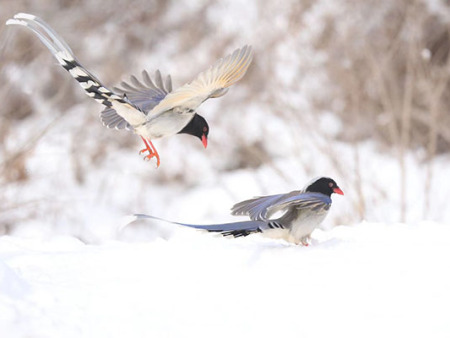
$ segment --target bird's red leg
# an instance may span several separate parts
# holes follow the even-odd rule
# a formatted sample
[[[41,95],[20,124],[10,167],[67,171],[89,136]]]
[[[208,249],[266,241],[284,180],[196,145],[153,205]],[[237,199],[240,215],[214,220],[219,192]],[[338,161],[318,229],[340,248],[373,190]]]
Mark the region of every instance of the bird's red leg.
[[[148,139],[148,141],[152,149],[152,154],[150,158],[152,157],[156,157],[157,161],[157,167],[159,167],[160,163],[160,158],[158,153],[156,149],[152,143],[150,139]]]
[[[147,140],[143,137],[141,135],[141,138],[143,141],[146,147],[147,148],[145,148],[141,150],[140,150],[139,154],[141,154],[147,151],[150,153],[148,154],[152,154],[152,150],[147,142]]]
[[[157,161],[157,167],[159,167],[160,163],[160,158],[158,153],[156,149],[152,143],[150,139],[145,139],[145,138],[141,136],[142,139],[146,147],[140,151],[140,155],[141,154],[147,151],[148,151],[149,154],[144,157],[144,159],[149,160],[154,157],[156,157]]]

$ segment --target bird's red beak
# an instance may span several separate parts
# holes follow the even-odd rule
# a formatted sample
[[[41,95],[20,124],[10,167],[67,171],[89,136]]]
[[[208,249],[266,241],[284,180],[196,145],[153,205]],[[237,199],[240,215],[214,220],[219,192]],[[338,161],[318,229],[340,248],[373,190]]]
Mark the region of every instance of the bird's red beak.
[[[204,147],[205,148],[207,148],[207,138],[205,134],[203,134],[201,140]]]
[[[338,187],[335,187],[333,190],[333,192],[341,195],[344,195],[343,191]]]

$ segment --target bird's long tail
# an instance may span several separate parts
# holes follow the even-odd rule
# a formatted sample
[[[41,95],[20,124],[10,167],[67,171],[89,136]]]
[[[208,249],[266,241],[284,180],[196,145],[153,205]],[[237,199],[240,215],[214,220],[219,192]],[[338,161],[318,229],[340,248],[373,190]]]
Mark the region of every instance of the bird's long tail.
[[[11,19],[7,20],[6,25],[21,25],[26,27],[32,31],[50,51],[54,56],[62,67],[68,71],[75,80],[77,80],[81,87],[85,90],[86,94],[106,106],[111,108],[113,100],[121,103],[133,106],[126,96],[121,96],[116,94],[105,86],[92,74],[79,63],[68,45],[48,24],[38,17],[27,13],[18,13]]]
[[[143,219],[150,219],[160,221],[191,228],[203,230],[210,232],[217,232],[225,236],[229,236],[240,237],[249,235],[255,233],[262,232],[267,229],[282,226],[275,222],[255,221],[245,221],[219,224],[201,225],[189,224],[169,221],[164,219],[149,215],[141,214],[134,214],[128,223]]]

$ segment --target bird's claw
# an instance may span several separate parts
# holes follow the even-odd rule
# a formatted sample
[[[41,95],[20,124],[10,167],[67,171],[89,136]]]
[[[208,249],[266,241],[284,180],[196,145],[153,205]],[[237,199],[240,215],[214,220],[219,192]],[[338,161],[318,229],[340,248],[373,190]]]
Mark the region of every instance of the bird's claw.
[[[146,154],[143,158],[144,161],[149,161],[153,158],[156,157],[157,164],[156,162],[157,169],[159,167],[160,163],[160,159],[158,155],[152,152],[147,155]],[[139,152],[140,155],[144,153],[148,149],[144,149]]]
[[[148,140],[141,136],[142,139],[146,147],[139,152],[140,155],[146,152],[148,152],[148,154],[143,157],[145,158],[142,158],[146,161],[150,161],[153,157],[156,157],[157,161],[157,168],[158,168],[160,164],[160,160],[159,155],[152,143],[148,138]]]

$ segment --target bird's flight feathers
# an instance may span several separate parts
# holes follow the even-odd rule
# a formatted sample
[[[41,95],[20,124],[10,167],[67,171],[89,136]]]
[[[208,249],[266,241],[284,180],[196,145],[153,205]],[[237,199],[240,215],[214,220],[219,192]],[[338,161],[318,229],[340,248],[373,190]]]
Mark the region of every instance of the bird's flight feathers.
[[[126,96],[131,102],[142,110],[146,114],[158,104],[166,95],[172,91],[172,84],[170,75],[167,75],[165,82],[159,70],[156,70],[153,81],[148,73],[145,69],[142,73],[142,80],[140,81],[136,76],[132,75],[130,78],[130,83],[123,81],[121,82],[120,87],[114,87],[114,90],[118,93]],[[105,108],[100,115],[102,121],[105,126],[109,128],[120,129],[124,129],[132,131],[134,129],[113,109],[109,108]]]
[[[233,53],[218,61],[207,70],[199,74],[196,79],[191,82],[180,87],[169,94],[148,114],[153,115],[158,115],[175,107],[181,107],[187,109],[191,109],[195,110],[199,105],[207,99],[213,97],[219,97],[225,94],[228,87],[240,80],[245,74],[252,60],[253,53],[250,46],[245,46],[240,49],[235,50]]]
[[[267,221],[274,214],[279,211],[282,211],[290,207],[295,206],[299,208],[319,208],[331,204],[331,198],[320,193],[293,191],[287,194],[282,194],[258,197],[240,202],[232,207],[232,215],[248,215],[253,220]]]

